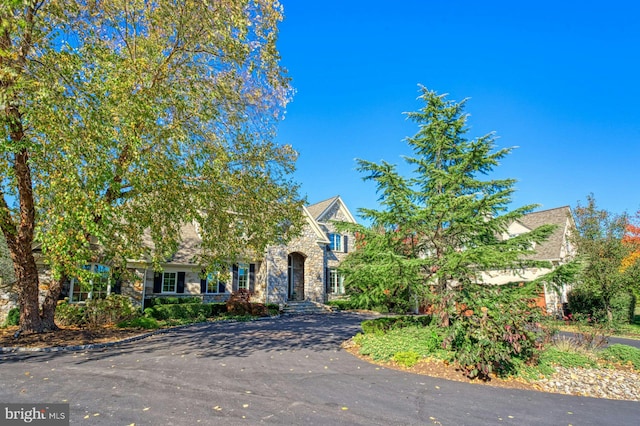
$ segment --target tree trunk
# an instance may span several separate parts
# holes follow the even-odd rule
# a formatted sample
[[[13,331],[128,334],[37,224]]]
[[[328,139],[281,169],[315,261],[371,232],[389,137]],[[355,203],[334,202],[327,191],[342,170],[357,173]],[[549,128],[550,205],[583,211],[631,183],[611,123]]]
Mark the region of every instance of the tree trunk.
[[[609,301],[605,301],[605,307],[607,315],[607,318],[609,326],[612,326],[613,324],[613,314],[610,302]]]
[[[38,272],[32,250],[35,222],[35,215],[33,187],[29,162],[29,153],[26,142],[21,112],[19,108],[21,101],[16,91],[9,91],[19,81],[13,77],[11,72],[4,72],[0,81],[0,87],[4,92],[2,125],[8,127],[10,150],[5,155],[13,155],[12,164],[19,203],[19,215],[13,215],[7,204],[4,192],[0,193],[0,226],[9,248],[17,281],[16,286],[20,308],[20,328],[23,333],[37,333],[45,331],[39,309],[39,287]],[[19,45],[13,46],[9,29],[4,27],[5,22],[0,19],[4,29],[0,34],[0,50],[4,52],[16,53],[16,55],[1,55],[0,66],[5,71],[12,70],[19,76],[26,68],[26,56],[32,47],[31,33],[34,16],[37,10],[32,4],[25,8],[25,31]]]
[[[24,333],[38,333],[46,331],[41,320],[39,306],[39,284],[37,267],[31,251],[31,244],[27,248],[19,247],[15,250],[11,247],[11,254],[14,264],[14,269],[17,281],[16,286],[18,297],[18,301],[20,308],[20,330]]]
[[[62,285],[65,280],[65,276],[52,281],[42,306],[42,313],[41,317],[44,328],[51,331],[59,329],[55,323],[55,313],[58,300],[62,290]]]

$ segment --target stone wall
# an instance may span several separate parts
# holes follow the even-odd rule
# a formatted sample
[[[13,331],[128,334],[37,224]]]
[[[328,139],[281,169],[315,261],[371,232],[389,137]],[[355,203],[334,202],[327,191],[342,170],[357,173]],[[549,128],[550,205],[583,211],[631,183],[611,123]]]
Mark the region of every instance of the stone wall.
[[[327,250],[326,255],[326,268],[337,268],[350,252],[355,249],[355,237],[352,233],[338,232],[335,222],[349,222],[348,218],[340,208],[339,204],[337,202],[329,211],[324,214],[322,218],[323,222],[319,224],[321,228],[325,233],[341,233],[343,236],[343,250],[339,251]],[[326,298],[327,302],[329,300],[343,299],[345,295],[328,293]]]
[[[17,301],[17,295],[13,289],[13,285],[4,283],[0,279],[0,325],[4,324],[6,320],[8,314],[11,309],[18,306]]]
[[[288,301],[288,255],[294,253],[299,253],[304,259],[304,299],[310,300],[322,303],[325,301],[325,269],[326,265],[324,243],[317,243],[318,237],[309,223],[305,225],[300,236],[294,239],[287,245],[269,247],[266,252],[264,265],[265,271],[264,275],[260,276],[261,281],[256,283],[256,288],[260,287],[264,289],[268,281],[268,302],[282,305]]]

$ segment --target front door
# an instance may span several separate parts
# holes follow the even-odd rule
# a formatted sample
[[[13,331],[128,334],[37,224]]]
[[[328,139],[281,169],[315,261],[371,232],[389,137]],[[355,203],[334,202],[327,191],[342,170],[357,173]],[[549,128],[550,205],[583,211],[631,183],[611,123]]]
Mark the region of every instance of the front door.
[[[299,253],[291,253],[288,257],[288,300],[292,300],[296,301],[300,300],[304,300],[305,296],[304,295],[304,267],[305,257]]]

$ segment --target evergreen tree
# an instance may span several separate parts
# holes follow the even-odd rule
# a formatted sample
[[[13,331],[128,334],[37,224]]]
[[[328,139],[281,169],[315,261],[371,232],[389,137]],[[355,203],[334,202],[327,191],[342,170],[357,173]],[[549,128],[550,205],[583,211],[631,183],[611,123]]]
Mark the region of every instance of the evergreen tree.
[[[482,270],[516,270],[537,262],[525,260],[535,242],[542,242],[553,230],[553,226],[545,226],[512,238],[503,238],[508,225],[536,207],[531,205],[508,211],[515,184],[515,179],[491,179],[489,174],[513,148],[495,149],[495,137],[492,133],[473,139],[468,139],[467,115],[463,112],[467,100],[457,103],[421,86],[421,99],[425,104],[419,111],[409,113],[408,117],[419,125],[418,134],[406,140],[414,154],[404,159],[414,169],[410,177],[401,176],[392,164],[358,160],[359,171],[365,174],[365,180],[372,180],[376,183],[381,209],[360,209],[361,215],[371,223],[370,227],[341,225],[359,234],[359,249],[344,262],[345,283],[355,302],[362,304],[400,303],[396,298],[409,298],[404,304],[423,303],[432,305],[438,311],[442,325],[447,325],[455,307],[455,291],[466,285],[480,282]]]

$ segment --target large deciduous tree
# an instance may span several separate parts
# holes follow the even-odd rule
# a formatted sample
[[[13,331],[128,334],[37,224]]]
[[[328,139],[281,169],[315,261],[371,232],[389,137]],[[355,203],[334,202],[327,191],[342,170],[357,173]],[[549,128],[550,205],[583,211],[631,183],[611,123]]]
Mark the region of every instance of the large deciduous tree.
[[[577,289],[585,291],[600,301],[609,323],[614,321],[612,302],[615,298],[623,294],[639,290],[638,273],[639,261],[634,253],[638,250],[639,246],[635,232],[637,228],[632,224],[627,214],[615,214],[599,208],[593,195],[588,195],[586,205],[578,204],[574,211],[577,232],[574,237],[579,256],[577,260],[581,264],[576,277],[578,282]]]
[[[179,241],[181,223],[197,222],[203,241],[199,260],[204,266],[235,259],[249,251],[261,252],[267,243],[287,237],[288,224],[298,223],[301,203],[297,186],[291,179],[297,153],[290,147],[273,142],[275,128],[290,97],[289,81],[279,62],[276,40],[282,10],[277,0],[159,1],[134,0],[8,0],[0,4],[0,121],[2,153],[0,160],[0,225],[13,261],[21,310],[20,322],[24,333],[54,329],[53,315],[63,279],[82,273],[82,265],[99,259],[117,265],[149,255],[156,264],[172,254]],[[33,252],[35,246],[51,269],[54,278],[42,307],[39,303],[38,272]],[[153,252],[142,242],[145,232],[153,240]]]
[[[454,292],[464,286],[480,282],[483,270],[516,270],[528,265],[524,255],[531,254],[532,243],[542,241],[552,232],[552,227],[545,226],[513,238],[502,238],[508,225],[536,206],[527,206],[508,211],[515,179],[492,179],[489,175],[512,148],[495,150],[494,134],[489,134],[473,139],[467,139],[467,116],[464,112],[466,101],[454,102],[425,88],[421,88],[421,99],[425,106],[407,116],[418,124],[419,132],[406,140],[414,155],[404,158],[413,171],[410,177],[401,176],[393,164],[358,160],[359,170],[376,183],[382,209],[360,209],[361,214],[372,226],[344,226],[359,234],[360,248],[344,262],[345,284],[355,301],[371,305],[391,303],[397,305],[433,302],[435,296],[442,324],[447,325],[455,304]]]

